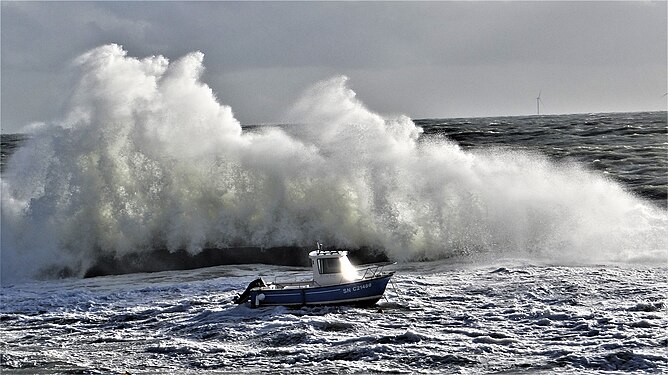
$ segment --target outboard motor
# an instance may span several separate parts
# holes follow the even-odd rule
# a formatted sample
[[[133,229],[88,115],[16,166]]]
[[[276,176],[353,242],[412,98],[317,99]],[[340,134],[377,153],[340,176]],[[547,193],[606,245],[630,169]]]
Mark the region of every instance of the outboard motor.
[[[257,279],[250,282],[246,289],[241,295],[237,294],[238,295],[233,298],[233,302],[237,304],[242,304],[246,302],[249,298],[251,289],[258,287],[263,287],[267,286],[265,282],[264,282],[262,278]]]

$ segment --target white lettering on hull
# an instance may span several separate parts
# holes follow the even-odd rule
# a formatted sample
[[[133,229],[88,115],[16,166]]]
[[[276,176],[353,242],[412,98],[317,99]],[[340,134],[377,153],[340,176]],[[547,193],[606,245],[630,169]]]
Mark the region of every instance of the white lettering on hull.
[[[344,294],[345,294],[358,291],[369,288],[372,286],[372,283],[365,283],[367,284],[363,284],[347,288],[343,288],[342,290]]]

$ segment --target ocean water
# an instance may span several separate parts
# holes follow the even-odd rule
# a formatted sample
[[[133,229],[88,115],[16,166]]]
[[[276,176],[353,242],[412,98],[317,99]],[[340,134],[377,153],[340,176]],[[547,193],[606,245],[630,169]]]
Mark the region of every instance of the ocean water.
[[[454,140],[465,149],[490,148],[507,148],[541,153],[561,162],[577,162],[592,171],[597,171],[617,182],[636,195],[651,201],[662,207],[666,208],[668,189],[668,148],[666,112],[640,112],[636,113],[604,113],[507,117],[434,120],[415,120],[416,124],[423,127],[426,135],[444,136]]]
[[[80,77],[64,117],[34,126],[30,135],[2,135],[2,187],[0,345],[2,373],[240,373],[598,373],[602,371],[662,373],[668,371],[667,347],[668,237],[667,188],[668,154],[666,112],[413,120],[403,116],[384,116],[366,108],[342,76],[314,84],[279,120],[290,125],[242,127],[201,78],[202,54],[194,53],[172,62],[162,57],[130,58],[119,46],[109,45],[92,50],[74,60]],[[261,264],[223,265],[195,269],[82,278],[101,259],[143,259],[158,249],[196,257],[205,248],[311,246],[317,239],[332,247],[377,249],[396,262],[394,282],[376,307],[252,308],[234,305],[230,299],[258,275],[268,280],[308,273],[306,268]]]
[[[340,373],[599,373],[603,371],[662,373],[667,372],[666,268],[630,266],[553,266],[499,259],[498,265],[445,262],[408,263],[397,266],[396,289],[388,287],[386,298],[373,308],[325,307],[290,309],[279,307],[253,309],[231,303],[232,297],[259,274],[267,278],[304,273],[301,269],[265,265],[223,266],[193,270],[50,281],[3,288],[3,305],[1,309],[3,373],[38,374],[66,373],[119,374],[126,370],[133,374],[172,373],[301,373],[305,374]]]

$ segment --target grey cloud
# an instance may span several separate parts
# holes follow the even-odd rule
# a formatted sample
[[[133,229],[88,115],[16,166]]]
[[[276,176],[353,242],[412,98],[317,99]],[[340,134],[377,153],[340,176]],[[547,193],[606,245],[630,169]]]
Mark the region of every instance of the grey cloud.
[[[130,55],[140,57],[161,54],[172,60],[197,49],[205,53],[205,79],[243,123],[279,121],[282,112],[301,89],[315,80],[342,73],[351,77],[351,85],[372,109],[382,112],[401,112],[417,117],[463,115],[519,114],[532,112],[532,98],[540,87],[553,102],[553,112],[665,109],[665,101],[654,100],[666,91],[666,3],[568,2],[254,2],[116,2],[12,3],[2,2],[2,127],[5,132],[33,121],[53,119],[62,108],[66,96],[57,92],[69,90],[68,64],[77,55],[101,44],[121,43]],[[607,87],[636,93],[622,100],[610,96]]]

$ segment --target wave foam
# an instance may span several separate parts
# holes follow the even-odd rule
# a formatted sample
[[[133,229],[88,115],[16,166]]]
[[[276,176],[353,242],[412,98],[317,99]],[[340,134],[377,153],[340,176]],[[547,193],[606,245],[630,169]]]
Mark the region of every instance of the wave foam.
[[[219,104],[213,91],[201,81],[203,55],[197,51],[172,62],[159,55],[140,59],[129,57],[119,45],[106,45],[85,53],[74,61],[80,77],[64,120],[36,128],[33,138],[12,156],[2,183],[2,278],[33,274],[40,269],[66,264],[80,274],[99,258],[166,248],[172,251],[185,249],[194,254],[207,247],[250,246],[304,246],[318,239],[332,246],[381,248],[394,259],[434,259],[453,255],[510,254],[574,262],[647,261],[666,260],[667,213],[629,194],[620,186],[575,164],[556,164],[537,154],[492,150],[465,152],[450,140],[417,140],[422,130],[405,116],[385,117],[366,109],[347,85],[346,77],[335,77],[311,87],[286,116],[294,126],[244,134],[230,107]]]

